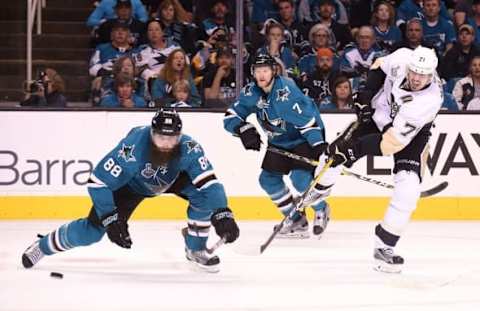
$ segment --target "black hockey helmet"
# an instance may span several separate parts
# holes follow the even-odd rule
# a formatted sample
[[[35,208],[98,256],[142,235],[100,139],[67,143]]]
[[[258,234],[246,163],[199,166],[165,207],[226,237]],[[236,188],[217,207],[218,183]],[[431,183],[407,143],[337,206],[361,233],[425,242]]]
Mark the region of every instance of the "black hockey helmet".
[[[178,113],[173,109],[169,109],[163,108],[158,110],[154,117],[153,117],[151,126],[153,133],[163,135],[172,136],[179,135],[182,129],[182,122]]]
[[[265,54],[261,53],[256,56],[254,61],[252,65],[251,66],[251,74],[253,77],[254,69],[255,67],[266,66],[270,66],[274,72],[275,74],[276,72],[276,67],[278,64],[272,56],[268,54]]]

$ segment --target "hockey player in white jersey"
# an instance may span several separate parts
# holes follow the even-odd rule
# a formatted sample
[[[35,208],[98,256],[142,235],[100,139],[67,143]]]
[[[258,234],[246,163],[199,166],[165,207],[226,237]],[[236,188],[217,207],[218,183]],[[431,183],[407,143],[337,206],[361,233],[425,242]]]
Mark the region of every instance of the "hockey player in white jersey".
[[[420,196],[420,185],[428,152],[428,142],[430,135],[430,129],[443,101],[442,87],[436,72],[438,61],[434,51],[419,45],[414,51],[404,48],[377,60],[369,71],[366,88],[358,94],[354,104],[357,114],[357,121],[350,124],[342,134],[329,145],[325,158],[333,161],[330,167],[320,179],[311,194],[311,201],[327,197],[343,166],[350,167],[360,158],[366,155],[385,156],[393,155],[394,159],[393,171],[395,188],[382,222],[375,227],[374,257],[376,270],[386,272],[400,272],[404,261],[402,257],[395,254],[393,250],[407,225]],[[317,173],[323,167],[318,166]]]

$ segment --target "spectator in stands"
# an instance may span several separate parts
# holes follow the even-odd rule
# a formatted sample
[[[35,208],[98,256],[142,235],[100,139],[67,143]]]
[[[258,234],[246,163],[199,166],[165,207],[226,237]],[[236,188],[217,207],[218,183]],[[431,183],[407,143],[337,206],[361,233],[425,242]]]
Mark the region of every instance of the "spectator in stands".
[[[284,36],[284,29],[282,25],[277,22],[272,22],[266,26],[265,36],[266,35],[265,41],[265,45],[257,50],[257,54],[269,54],[279,63],[282,68],[282,73],[292,74],[295,66],[296,60],[292,50],[285,45]]]
[[[294,0],[278,0],[277,4],[279,11],[279,15],[278,22],[283,25],[285,32],[285,40],[289,48],[298,56],[300,55],[300,50],[302,45],[306,39],[306,27],[296,19],[295,14],[295,9]]]
[[[331,97],[323,101],[319,106],[319,110],[341,110],[352,109],[352,87],[349,79],[345,75],[340,75],[335,79],[333,83],[333,87],[332,87],[334,91]]]
[[[180,19],[179,14],[180,7],[178,1],[170,0],[163,0],[158,9],[158,17],[161,21],[165,38],[176,45],[182,47],[191,57],[194,52],[196,39],[194,32],[197,30],[190,24],[185,22],[185,20]]]
[[[190,85],[188,81],[186,80],[178,80],[176,81],[175,81],[172,87],[172,93],[175,100],[168,106],[172,107],[192,107],[190,103]]]
[[[397,25],[400,29],[404,30],[406,25],[405,23],[410,20],[416,18],[422,20],[424,17],[423,8],[425,5],[425,0],[403,0],[397,9]],[[443,1],[441,1],[440,6],[440,14],[443,18],[448,19],[450,18],[446,7]]]
[[[440,58],[451,48],[456,37],[455,34],[455,30],[451,21],[441,16],[440,15],[440,0],[424,0],[424,9],[425,19],[422,20],[422,24],[424,40],[430,43],[435,49],[439,58]]]
[[[253,0],[253,6],[251,19],[253,23],[257,24],[257,29],[262,28],[265,21],[270,18],[279,19],[278,7],[276,5],[278,0]]]
[[[405,39],[393,45],[393,49],[394,51],[400,48],[406,47],[407,48],[414,49],[420,45],[431,48],[433,48],[432,46],[423,40],[423,29],[421,19],[416,18],[409,20],[406,24]]]
[[[466,77],[460,80],[456,83],[453,91],[453,95],[455,99],[460,110],[480,110],[480,56],[475,56],[472,60],[470,67],[470,74]]]
[[[116,108],[116,107],[131,108],[141,108],[146,107],[146,103],[143,98],[135,94],[135,81],[129,75],[125,74],[120,74],[115,78],[114,87],[114,94],[107,94],[102,98],[100,103],[101,107]]]
[[[300,73],[300,77],[304,78],[306,74],[313,72],[317,63],[317,53],[318,49],[323,48],[330,48],[334,53],[335,42],[335,38],[331,30],[326,26],[320,23],[318,23],[311,28],[309,32],[309,45],[306,45],[302,51],[301,57],[298,61],[298,66]],[[337,57],[335,55],[334,60],[334,64],[338,61]]]
[[[473,5],[472,6],[474,15],[473,16],[470,20],[470,24],[472,25],[475,30],[476,35],[475,40],[476,44],[480,45],[480,0],[474,0],[472,1]]]
[[[147,30],[148,44],[140,46],[140,52],[135,55],[136,66],[139,68],[140,76],[146,81],[152,78],[157,78],[167,59],[171,52],[179,48],[179,46],[175,45],[172,41],[165,39],[161,21],[157,19],[152,19],[147,24]]]
[[[116,18],[105,20],[107,21],[102,22],[96,32],[96,36],[95,41],[96,45],[103,43],[107,43],[111,41],[111,34],[113,26],[114,25],[119,22],[126,23],[130,31],[130,35],[129,42],[132,46],[137,46],[141,44],[145,43],[146,28],[144,23],[134,18],[132,14],[132,5],[130,0],[118,0],[116,6],[115,5]]]
[[[176,17],[180,22],[185,23],[193,23],[193,7],[195,0],[171,0],[173,3]],[[166,0],[142,0],[150,11],[153,18],[159,18],[159,6]]]
[[[374,59],[379,56],[379,54],[375,46],[375,34],[371,26],[361,26],[356,35],[356,43],[346,48],[344,53],[340,61],[340,71],[350,77],[361,77],[363,81],[365,81],[368,70],[372,64]]]
[[[236,93],[236,79],[234,65],[234,55],[229,47],[218,50],[216,54],[216,65],[209,70],[205,75],[203,82],[204,94],[206,101],[223,101],[226,108],[235,99]]]
[[[87,27],[97,27],[103,22],[108,19],[112,19],[117,17],[114,9],[118,1],[126,1],[124,0],[102,0],[88,18],[87,23]],[[126,0],[131,1],[132,5],[133,13],[133,18],[145,23],[148,19],[148,15],[143,4],[142,4],[141,0]]]
[[[299,0],[298,3],[298,13],[300,21],[304,23],[317,24],[321,19],[321,10],[322,0]],[[346,1],[336,0],[332,0],[334,10],[332,16],[334,20],[340,24],[348,25],[349,21],[347,11],[343,3],[349,3]]]
[[[226,0],[215,0],[210,11],[212,16],[202,21],[199,26],[198,37],[201,40],[208,40],[212,33],[216,31],[218,28],[222,28],[226,33],[227,38],[231,38],[235,30],[234,26],[227,22],[227,15],[229,11],[228,5]]]
[[[335,37],[336,41],[336,50],[343,50],[345,46],[353,41],[348,25],[340,24],[334,20],[335,6],[335,2],[332,0],[319,0],[319,22],[323,24],[331,29]]]
[[[454,45],[446,54],[442,62],[439,70],[442,78],[446,80],[468,76],[470,63],[474,56],[480,55],[480,49],[474,45],[475,35],[474,29],[471,25],[465,24],[459,27],[458,38]]]
[[[306,95],[310,97],[319,105],[332,95],[331,88],[334,80],[339,73],[333,69],[333,63],[334,55],[330,48],[320,48],[317,52],[317,63],[314,67],[315,69],[303,79],[302,90]]]
[[[134,93],[140,97],[144,97],[146,91],[145,86],[145,80],[138,76],[138,71],[134,59],[130,56],[126,55],[119,58],[114,64],[112,74],[111,76],[105,77],[102,79],[101,96],[102,97],[107,93],[113,93],[114,89],[114,82],[117,77],[122,74],[131,77],[135,82],[135,88]]]
[[[63,78],[54,69],[48,68],[39,73],[37,80],[32,82],[27,85],[27,91],[25,99],[20,104],[21,106],[38,107],[66,107],[66,103],[67,101],[64,95],[65,91],[65,84]]]
[[[132,47],[129,42],[130,31],[126,23],[117,23],[113,25],[111,37],[112,41],[111,42],[98,45],[90,60],[90,67],[89,72],[91,76],[96,77],[107,76],[111,74],[114,61],[119,57],[123,55],[130,54],[133,52]]]
[[[389,2],[381,1],[376,4],[372,17],[371,24],[373,26],[375,33],[377,42],[380,46],[382,48],[387,51],[392,51],[392,46],[396,43],[402,40],[402,36],[401,32],[399,28],[395,26],[395,9]]]
[[[162,106],[167,105],[175,101],[172,92],[172,86],[176,80],[187,80],[189,83],[191,94],[190,98],[191,106],[197,107],[201,105],[201,99],[193,81],[188,64],[188,60],[185,52],[181,49],[175,49],[168,57],[164,67],[160,70],[159,78],[154,80],[152,84],[151,94],[152,98],[157,104]]]

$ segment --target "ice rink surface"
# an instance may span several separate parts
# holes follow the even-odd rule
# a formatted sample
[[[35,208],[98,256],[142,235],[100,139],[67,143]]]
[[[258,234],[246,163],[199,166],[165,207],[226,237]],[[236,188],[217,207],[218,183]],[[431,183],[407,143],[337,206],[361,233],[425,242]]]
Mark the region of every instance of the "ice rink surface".
[[[34,240],[37,233],[47,233],[64,222],[30,221],[0,221],[0,311],[33,310],[100,310],[104,311],[143,310],[262,311],[313,310],[397,311],[401,310],[436,311],[480,310],[480,222],[412,222],[397,248],[398,253],[406,258],[404,272],[394,275],[380,273],[372,270],[372,253],[374,222],[362,222],[332,221],[323,239],[293,240],[277,240],[260,256],[245,255],[253,248],[257,248],[268,236],[275,222],[240,222],[241,236],[237,243],[221,247],[217,252],[221,260],[221,271],[215,275],[196,271],[184,259],[183,241],[179,232],[184,222],[131,221],[130,227],[133,243],[132,250],[124,250],[110,243],[106,236],[101,242],[94,245],[43,258],[37,266],[30,270],[23,269],[20,262],[21,253]],[[49,276],[52,271],[63,273],[64,279],[56,279]],[[214,235],[208,243],[213,243],[217,239]]]

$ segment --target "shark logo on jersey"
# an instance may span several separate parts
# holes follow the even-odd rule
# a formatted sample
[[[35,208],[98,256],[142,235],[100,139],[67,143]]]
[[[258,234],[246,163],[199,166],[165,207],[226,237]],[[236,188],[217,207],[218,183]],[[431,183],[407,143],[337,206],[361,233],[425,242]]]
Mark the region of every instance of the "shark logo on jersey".
[[[261,96],[258,100],[256,104],[257,108],[262,109],[268,108],[269,106],[269,105],[265,98]]]
[[[118,157],[124,158],[123,159],[127,162],[135,162],[136,160],[135,155],[134,157],[133,153],[135,146],[134,144],[130,146],[125,144],[123,144],[121,149],[118,152]]]
[[[202,152],[201,146],[196,142],[192,141],[188,141],[185,143],[188,149],[187,152],[187,154],[190,154],[192,152],[198,153]]]
[[[280,101],[285,102],[283,101],[288,101],[288,97],[290,94],[291,93],[288,87],[288,86],[283,87],[285,88],[279,89],[277,91],[277,101]]]
[[[141,175],[144,177],[148,179],[152,178],[156,174],[156,170],[153,169],[151,163],[147,163],[146,162],[145,167],[141,172]]]
[[[252,85],[248,84],[244,87],[243,92],[245,96],[252,96],[252,94],[251,89]]]
[[[286,132],[286,121],[280,118],[274,119],[270,119],[267,112],[263,109],[263,114],[261,118],[261,124],[262,128],[266,131],[267,136],[270,138],[281,135]]]
[[[163,165],[159,167],[158,170],[162,175],[165,175],[168,171],[168,167],[165,165]]]

